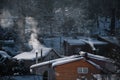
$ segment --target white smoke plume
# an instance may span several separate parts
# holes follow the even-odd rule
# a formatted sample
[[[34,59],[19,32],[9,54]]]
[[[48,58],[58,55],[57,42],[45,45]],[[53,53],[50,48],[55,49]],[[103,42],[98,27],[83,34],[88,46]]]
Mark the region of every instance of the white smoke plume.
[[[96,49],[92,40],[90,39],[92,38],[88,38],[88,40],[82,40],[86,43],[91,47],[94,52]]]
[[[93,43],[89,37],[88,43],[91,47],[94,52],[96,49]]]
[[[13,17],[8,10],[3,10],[1,15],[0,18],[0,24],[2,28],[4,28],[13,27],[14,24]]]
[[[32,46],[32,47],[34,51],[34,52],[38,52],[38,50],[42,47],[44,46],[42,45],[41,44],[38,40],[38,34],[37,36],[38,32],[37,25],[38,25],[37,21],[32,17],[26,17],[26,19],[27,29],[31,31],[31,37],[30,35],[29,45]]]

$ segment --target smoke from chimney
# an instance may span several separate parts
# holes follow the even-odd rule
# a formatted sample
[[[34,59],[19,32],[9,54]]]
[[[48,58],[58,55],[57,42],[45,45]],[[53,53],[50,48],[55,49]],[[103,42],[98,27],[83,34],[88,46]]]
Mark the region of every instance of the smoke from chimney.
[[[8,10],[3,10],[0,18],[1,20],[0,19],[0,24],[2,28],[6,28],[13,27],[14,24],[13,17]]]
[[[32,17],[26,17],[26,19],[27,29],[31,31],[31,33],[29,41],[29,45],[33,47],[32,48],[34,51],[35,52],[41,53],[40,52],[39,50],[41,50],[41,48],[45,46],[41,45],[41,44],[38,39],[38,31],[37,26],[38,24],[36,20]]]

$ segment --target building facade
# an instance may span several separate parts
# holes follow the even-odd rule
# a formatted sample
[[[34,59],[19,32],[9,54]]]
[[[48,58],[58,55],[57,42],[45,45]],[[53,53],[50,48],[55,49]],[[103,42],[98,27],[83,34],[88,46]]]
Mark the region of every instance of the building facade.
[[[101,74],[99,75],[106,74],[111,73],[109,74],[115,73],[117,68],[116,69],[116,65],[114,65],[113,61],[108,58],[96,55],[95,55],[88,53],[87,54],[85,53],[86,54],[75,55],[62,58],[54,59],[55,60],[46,61],[41,63],[35,64],[30,67],[32,75],[33,74],[41,75],[43,76],[43,80],[80,80],[84,79],[82,80],[99,79],[94,76],[94,75]]]
[[[40,63],[46,61],[53,60],[51,59],[56,59],[61,57],[56,51],[50,48],[48,48],[44,50],[43,49],[42,53],[37,53],[30,51],[32,52],[26,52],[16,55],[14,58],[23,62],[23,66],[26,70],[29,74],[30,68],[30,66],[34,64]]]
[[[64,54],[67,56],[78,54],[79,54],[80,51],[83,51],[95,54],[105,56],[109,54],[109,52],[112,48],[108,42],[101,40],[100,40],[93,38],[82,38],[78,39],[72,39],[64,40],[63,47],[64,45]]]

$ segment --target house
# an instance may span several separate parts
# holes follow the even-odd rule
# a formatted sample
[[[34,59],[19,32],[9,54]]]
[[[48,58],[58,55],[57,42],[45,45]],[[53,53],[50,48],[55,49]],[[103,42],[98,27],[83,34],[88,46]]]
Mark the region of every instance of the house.
[[[36,63],[50,60],[60,58],[61,57],[54,49],[45,47],[41,47],[41,48],[38,49],[40,50],[35,50],[33,49],[32,51],[28,52],[24,52],[13,57],[14,58],[16,58],[18,60],[22,60],[24,62],[24,66],[29,69],[30,66]]]
[[[112,73],[116,72],[116,67],[113,62],[113,61],[108,58],[96,55],[91,54],[89,53],[81,52],[80,55],[74,55],[62,58],[52,60],[36,64],[32,65],[30,68],[31,73],[34,74],[41,75],[43,76],[43,80],[78,80],[85,79],[90,80],[96,78],[92,75],[101,74],[105,73],[104,74]]]
[[[99,65],[93,63],[86,60],[84,59],[86,58],[74,58],[76,59],[72,59],[64,60],[64,63],[63,61],[59,61],[52,64],[53,68],[54,68],[56,75],[55,79],[58,80],[75,80],[85,78],[83,79],[88,79],[88,80],[92,79],[92,75],[95,74],[100,74],[101,73],[101,69]]]
[[[79,39],[70,39],[64,40],[63,44],[64,48],[64,53],[66,56],[78,54],[80,52],[78,51],[83,51],[96,54],[100,55],[104,55],[104,56],[108,53],[109,49],[108,51],[109,47],[110,49],[112,48],[107,46],[109,45],[107,42],[93,38],[81,38]]]

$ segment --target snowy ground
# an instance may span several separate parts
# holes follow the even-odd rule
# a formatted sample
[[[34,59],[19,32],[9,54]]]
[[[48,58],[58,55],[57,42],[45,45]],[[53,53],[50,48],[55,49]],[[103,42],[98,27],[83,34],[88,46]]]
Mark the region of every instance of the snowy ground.
[[[27,76],[10,76],[0,77],[0,80],[42,80],[42,77],[40,76],[34,75],[31,75]]]
[[[0,77],[0,80],[43,80],[42,77],[43,76],[33,75],[30,75],[26,76],[10,76]],[[120,77],[116,75],[101,75],[97,74],[99,75],[93,75],[96,79],[94,80],[120,80]],[[82,79],[78,79],[76,80],[80,80]]]

